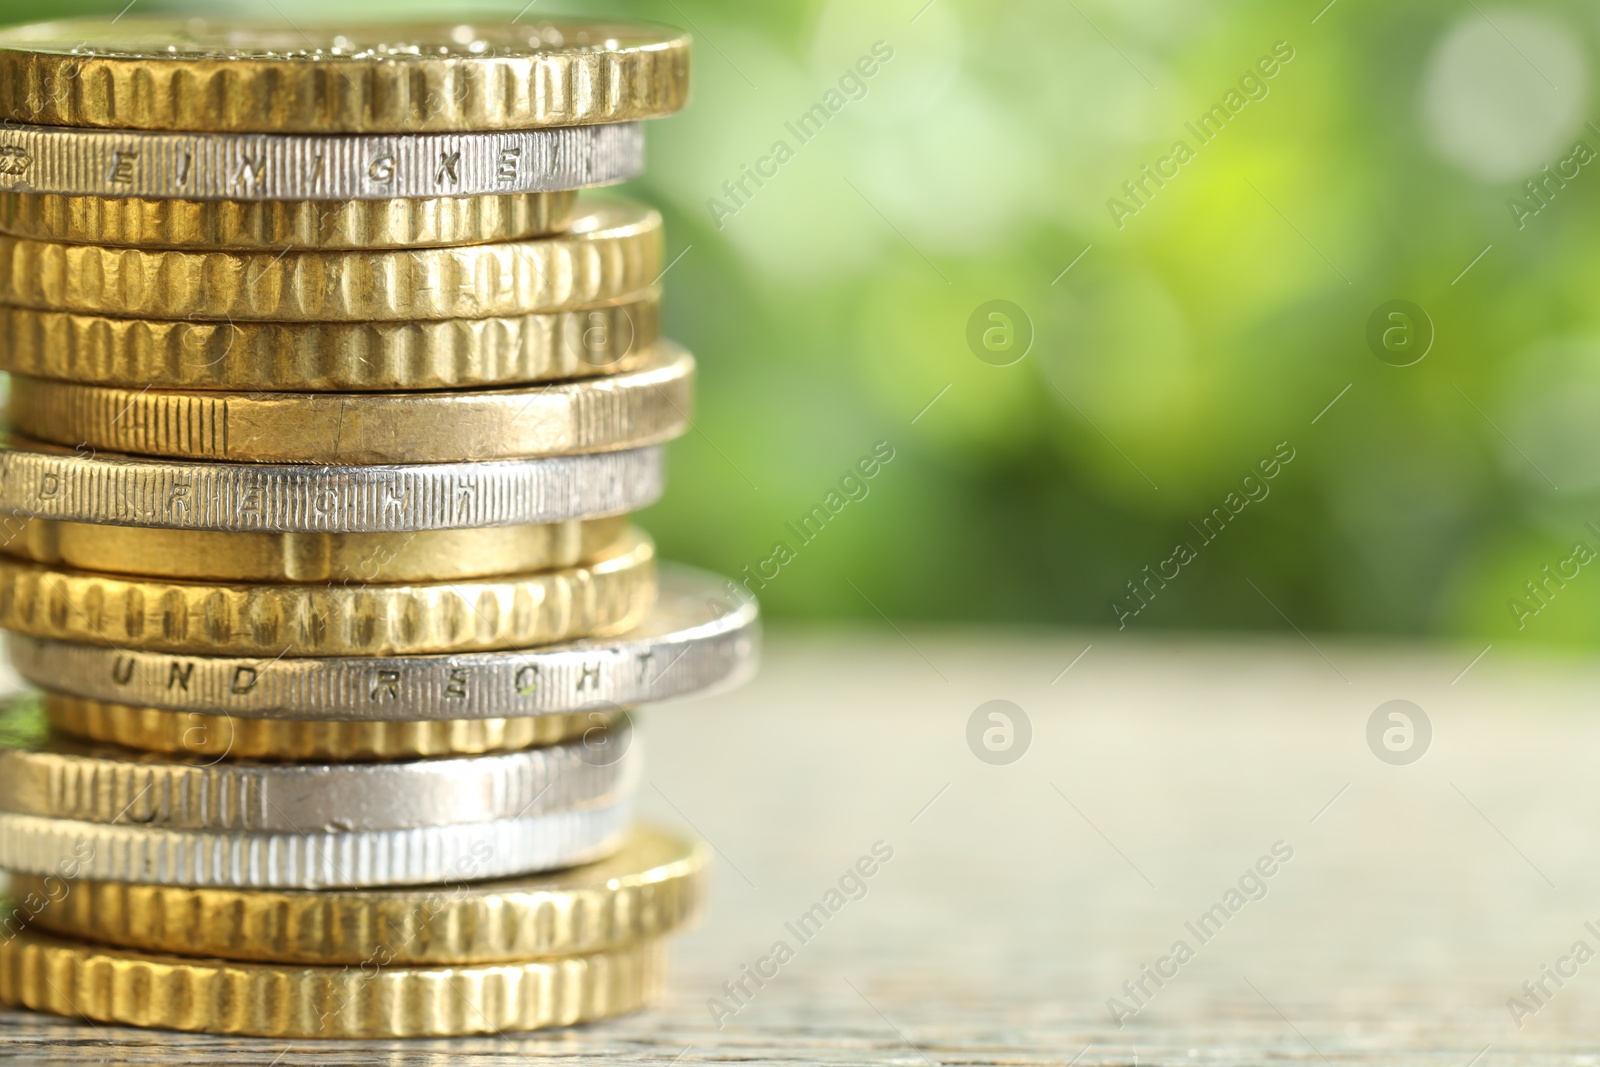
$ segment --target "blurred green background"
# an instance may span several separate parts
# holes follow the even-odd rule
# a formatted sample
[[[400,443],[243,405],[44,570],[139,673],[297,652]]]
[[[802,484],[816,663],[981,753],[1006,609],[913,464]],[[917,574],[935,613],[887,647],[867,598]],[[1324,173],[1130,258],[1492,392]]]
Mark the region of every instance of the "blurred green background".
[[[1600,552],[1600,279],[1596,255],[1600,130],[1589,122],[1600,18],[1592,4],[1207,0],[839,0],[753,4],[676,0],[582,4],[519,1],[481,9],[527,20],[568,12],[645,17],[690,28],[698,38],[693,106],[651,128],[651,173],[637,190],[668,217],[668,327],[702,359],[698,430],[674,448],[670,495],[646,517],[666,554],[730,573],[765,567],[760,596],[773,617],[1073,623],[1151,631],[1178,627],[1468,636],[1486,642],[1586,645],[1600,637],[1600,576],[1576,544]],[[428,4],[256,0],[188,9],[299,19],[455,10]],[[975,310],[995,299],[1014,303],[1013,337],[1033,336],[1026,355],[1004,367],[980,359],[968,337]],[[881,441],[894,452],[857,501],[827,495]],[[110,4],[0,3],[10,20],[124,8]],[[1403,298],[1427,316],[1380,321],[1394,352],[1367,338],[1375,309]],[[831,101],[826,94],[876,46],[893,56]],[[840,508],[808,544],[787,525],[829,502]],[[804,142],[785,124],[830,101],[839,106]],[[1188,127],[1218,104],[1227,124],[1206,143]],[[759,163],[771,175],[733,200],[723,188]],[[1275,453],[1294,455],[1270,480],[1245,479]],[[1193,157],[1163,164],[1181,139]]]

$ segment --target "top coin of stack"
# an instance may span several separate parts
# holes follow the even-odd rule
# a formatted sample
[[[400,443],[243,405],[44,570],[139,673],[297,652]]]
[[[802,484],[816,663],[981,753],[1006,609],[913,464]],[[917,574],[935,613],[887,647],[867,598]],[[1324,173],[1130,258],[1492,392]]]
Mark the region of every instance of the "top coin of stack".
[[[658,986],[662,938],[695,912],[704,848],[628,826],[640,759],[627,708],[732,682],[754,664],[757,610],[731,583],[676,569],[657,582],[653,543],[625,518],[661,495],[662,444],[688,427],[694,360],[660,336],[661,216],[645,206],[577,191],[633,179],[643,168],[642,120],[675,112],[687,98],[688,37],[660,26],[594,23],[297,27],[122,17],[0,31],[0,369],[10,373],[10,443],[0,454],[0,615],[17,669],[40,687],[51,735],[0,743],[0,864],[36,891],[0,912],[0,1002],[133,1024],[290,1037],[444,1035],[569,1023],[632,1009]],[[618,918],[592,935],[455,934],[482,915],[521,915],[531,899]],[[342,928],[284,935],[246,924],[197,933],[160,915],[277,916],[291,906]],[[418,904],[416,885],[486,879],[474,903]],[[418,957],[370,921],[391,913],[440,952]],[[237,980],[263,992],[250,1010],[192,993]],[[364,983],[333,964],[351,957],[409,962]],[[74,903],[55,899],[51,879],[88,879]],[[0,734],[31,721],[25,708],[0,713]]]

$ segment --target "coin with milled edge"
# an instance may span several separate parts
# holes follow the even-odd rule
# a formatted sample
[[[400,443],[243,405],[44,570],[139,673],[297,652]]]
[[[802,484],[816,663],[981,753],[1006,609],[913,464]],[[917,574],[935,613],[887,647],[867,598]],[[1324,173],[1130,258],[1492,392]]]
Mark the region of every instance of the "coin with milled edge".
[[[504,318],[443,320],[418,322],[320,323],[191,322],[116,318],[0,306],[0,370],[39,377],[132,388],[334,392],[484,388],[633,371],[647,363],[660,336],[660,289],[649,289],[617,302],[570,310]]]
[[[307,966],[358,965],[379,960],[384,967],[513,961],[605,951],[674,933],[697,915],[706,890],[710,848],[649,826],[636,826],[613,857],[555,873],[516,879],[445,886],[352,891],[234,890],[79,881],[70,884],[37,875],[14,875],[11,890],[14,897],[48,902],[32,916],[31,927],[66,937],[79,937],[136,951]]]
[[[652,610],[636,628],[618,637],[486,654],[314,658],[272,655],[256,658],[169,655],[11,634],[7,642],[12,663],[23,677],[44,687],[91,699],[177,711],[280,720],[332,719],[371,722],[515,718],[619,707],[702,694],[735,684],[755,669],[759,639],[757,602],[713,576],[687,568],[666,565],[661,571],[659,596]]]
[[[0,745],[0,812],[49,818],[180,830],[264,833],[373,831],[480,823],[608,805],[634,790],[642,756],[625,715],[609,731],[622,756],[607,763],[590,758],[586,736],[552,746],[470,757],[370,763],[249,763],[136,753],[56,737],[28,745]],[[29,701],[0,708],[0,717],[39,714],[35,704]]]
[[[205,251],[61,243],[0,236],[0,303],[37,309],[151,319],[290,322],[403,321],[510,316],[571,309],[620,299],[656,283],[663,269],[661,216],[654,210],[621,198],[590,199],[569,229],[558,235],[529,240],[424,249]]]
[[[443,757],[508,751],[560,743],[609,730],[615,716],[604,711],[509,718],[388,721],[295,720],[251,718],[134,706],[86,699],[54,691],[38,695],[50,728],[64,735],[144,751],[269,762],[366,761]]]
[[[38,636],[108,643],[121,648],[203,655],[281,656],[369,656],[504,649],[625,632],[645,617],[655,599],[654,546],[647,536],[633,529],[603,554],[581,566],[532,574],[436,583],[322,585],[217,583],[108,575],[60,569],[0,557],[0,628]]]
[[[241,249],[372,249],[396,247],[428,247],[525,239],[560,232],[570,225],[578,209],[577,191],[397,200],[207,201],[24,194],[0,191],[0,232],[41,241],[178,248]]]
[[[120,1025],[272,1038],[373,1039],[492,1035],[583,1023],[639,1010],[658,995],[665,978],[665,948],[659,941],[647,941],[601,953],[543,960],[431,968],[368,965],[314,968],[146,955],[26,931],[0,942],[0,1004]]]
[[[13,375],[8,408],[11,424],[23,434],[62,445],[175,458],[269,463],[352,464],[442,462],[624,450],[668,441],[688,429],[695,364],[687,351],[663,341],[646,364],[626,373],[530,387],[456,392],[325,394],[158,391],[88,385]]]
[[[664,457],[659,447],[580,455],[454,463],[351,466],[276,465],[182,461],[102,453],[86,447],[73,449],[12,437],[9,448],[0,448],[0,517],[0,537],[14,537],[21,528],[19,515],[113,525],[179,529],[292,532],[399,532],[542,523],[636,511],[660,499],[664,482]]]
[[[598,860],[614,852],[632,818],[632,797],[625,796],[607,805],[486,822],[367,831],[328,830],[320,827],[279,833],[181,830],[80,821],[0,812],[0,869],[61,877],[64,868],[91,880],[201,886],[317,888],[423,884],[517,876]]]
[[[139,388],[338,392],[477,388],[576,378],[635,370],[648,361],[659,338],[660,294],[653,288],[614,303],[507,318],[438,320],[412,323],[240,323],[130,319],[0,306],[0,370],[38,377]]]
[[[401,534],[253,533],[133,528],[27,518],[13,536],[0,536],[0,553],[33,562],[88,571],[199,581],[255,582],[401,583],[475,579],[576,566],[604,552],[623,536],[629,524],[626,515],[593,520]]]
[[[178,198],[200,201],[411,199],[563,191],[613,184],[637,177],[644,167],[644,133],[637,122],[526,130],[379,136],[197,133],[90,129],[53,126],[0,125],[0,189],[27,193],[109,197]]]
[[[678,110],[687,98],[690,40],[682,32],[648,23],[494,20],[484,24],[376,22],[210,22],[195,18],[129,16],[112,19],[77,19],[15,27],[0,33],[0,113],[14,121],[46,125],[172,130],[284,133],[410,133],[495,130],[610,123],[666,115]]]

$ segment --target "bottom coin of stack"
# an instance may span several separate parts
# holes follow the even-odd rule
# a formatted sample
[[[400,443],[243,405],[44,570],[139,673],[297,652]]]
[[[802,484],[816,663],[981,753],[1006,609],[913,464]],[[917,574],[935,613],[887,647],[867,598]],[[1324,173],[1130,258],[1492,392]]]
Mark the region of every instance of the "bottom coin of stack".
[[[637,1010],[650,1000],[662,982],[664,938],[691,919],[702,897],[707,847],[640,825],[608,859],[550,874],[486,882],[369,890],[254,890],[67,880],[54,875],[13,875],[14,909],[43,902],[27,929],[0,941],[0,1000],[40,1010],[135,1026],[275,1037],[391,1037],[464,1035],[567,1025]]]
[[[726,604],[709,576],[669,569],[651,616],[627,634],[508,652],[368,658],[281,658],[268,669],[223,657],[181,657],[186,685],[169,684],[178,657],[15,635],[11,654],[22,675],[54,685],[45,695],[16,697],[0,711],[0,868],[10,872],[10,898],[0,909],[0,1003],[119,1024],[266,1037],[409,1037],[465,1035],[573,1024],[639,1009],[662,985],[665,939],[697,913],[708,857],[706,847],[630,820],[642,755],[627,708],[730,684],[753,666],[757,622],[754,602]],[[250,687],[231,683],[252,670]]]

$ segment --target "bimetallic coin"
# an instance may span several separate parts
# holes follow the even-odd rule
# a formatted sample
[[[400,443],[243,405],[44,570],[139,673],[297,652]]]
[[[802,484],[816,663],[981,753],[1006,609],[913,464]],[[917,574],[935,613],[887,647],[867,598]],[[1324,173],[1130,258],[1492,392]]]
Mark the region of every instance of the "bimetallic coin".
[[[460,319],[415,322],[321,323],[190,322],[116,318],[0,306],[0,370],[38,377],[132,388],[336,392],[485,388],[634,371],[648,362],[660,336],[660,291],[650,288],[614,303],[506,318]]]
[[[542,523],[636,511],[660,499],[664,483],[664,457],[659,447],[583,455],[452,463],[414,463],[376,466],[213,463],[137,457],[59,446],[12,437],[9,448],[0,448],[0,538],[17,536],[23,516],[124,526],[235,531],[392,533]]]
[[[755,669],[759,642],[758,604],[738,587],[695,569],[662,567],[659,598],[639,626],[621,636],[488,654],[316,658],[272,655],[258,658],[172,655],[11,634],[7,642],[12,663],[23,677],[43,687],[94,700],[247,719],[380,722],[517,718],[609,709],[702,694],[734,685]]]
[[[635,826],[614,855],[598,862],[540,876],[435,887],[314,891],[217,889],[62,880],[38,875],[15,875],[10,889],[14,898],[44,901],[29,921],[32,929],[114,945],[133,951],[312,966],[377,964],[382,967],[507,962],[611,950],[674,933],[695,918],[705,896],[710,848],[648,826]]]
[[[577,566],[603,553],[623,536],[629,523],[625,515],[592,520],[399,534],[253,533],[133,528],[26,518],[14,536],[0,536],[0,553],[33,562],[80,570],[196,581],[361,584],[464,580]],[[0,523],[0,534],[11,533]]]
[[[261,833],[378,831],[478,823],[609,806],[635,790],[642,751],[624,714],[598,740],[583,736],[559,745],[464,758],[364,763],[249,763],[137,753],[60,738],[24,745],[0,745],[0,812],[49,818],[181,830]],[[40,714],[35,701],[6,705],[0,717]]]
[[[167,248],[224,249],[372,249],[402,247],[429,247],[526,239],[556,233],[569,227],[578,207],[577,191],[399,200],[206,201],[22,194],[0,190],[0,232],[34,240]]]
[[[120,1025],[281,1039],[305,1038],[384,1039],[488,1035],[578,1024],[638,1010],[656,997],[664,983],[665,949],[659,941],[648,941],[602,953],[544,960],[430,968],[375,965],[311,968],[146,955],[28,932],[0,941],[0,1004]]]
[[[655,284],[663,269],[661,216],[652,209],[620,198],[591,199],[565,233],[531,240],[427,249],[204,251],[47,242],[0,235],[0,303],[43,310],[169,320],[301,322],[406,321],[511,316],[571,309],[620,299]]]
[[[516,648],[589,636],[609,636],[629,630],[645,616],[655,599],[654,548],[647,536],[632,530],[604,554],[581,566],[532,574],[439,583],[320,585],[213,583],[116,576],[53,568],[0,557],[0,628],[37,636],[108,643],[119,648],[201,655],[286,656],[372,656]]]
[[[688,90],[689,35],[651,24],[497,19],[484,24],[376,22],[367,23],[239,22],[132,16],[109,19],[77,19],[10,28],[0,35],[0,116],[38,125],[265,133],[412,133],[524,129],[610,123],[671,114],[684,104]]]
[[[489,822],[375,831],[306,830],[275,833],[182,830],[79,821],[0,812],[0,869],[61,877],[64,870],[90,880],[198,886],[322,888],[427,884],[516,876],[594,861],[614,853],[632,817],[631,797],[607,805]]]
[[[393,136],[193,133],[0,125],[0,189],[26,193],[108,197],[179,198],[195,201],[334,201],[461,197],[574,190],[630,180],[644,171],[644,135],[638,123],[611,124],[479,133],[406,134]]]
[[[687,351],[663,341],[640,368],[615,375],[512,389],[417,393],[318,394],[161,391],[86,385],[20,376],[11,378],[10,421],[19,432],[65,446],[177,458],[253,463],[358,464],[445,462],[624,450],[665,442],[688,429],[695,364]]]
[[[606,711],[506,718],[384,721],[298,720],[251,718],[108,703],[54,692],[39,694],[50,728],[64,735],[143,751],[271,762],[331,762],[412,759],[503,752],[559,743],[607,732],[616,715]]]

